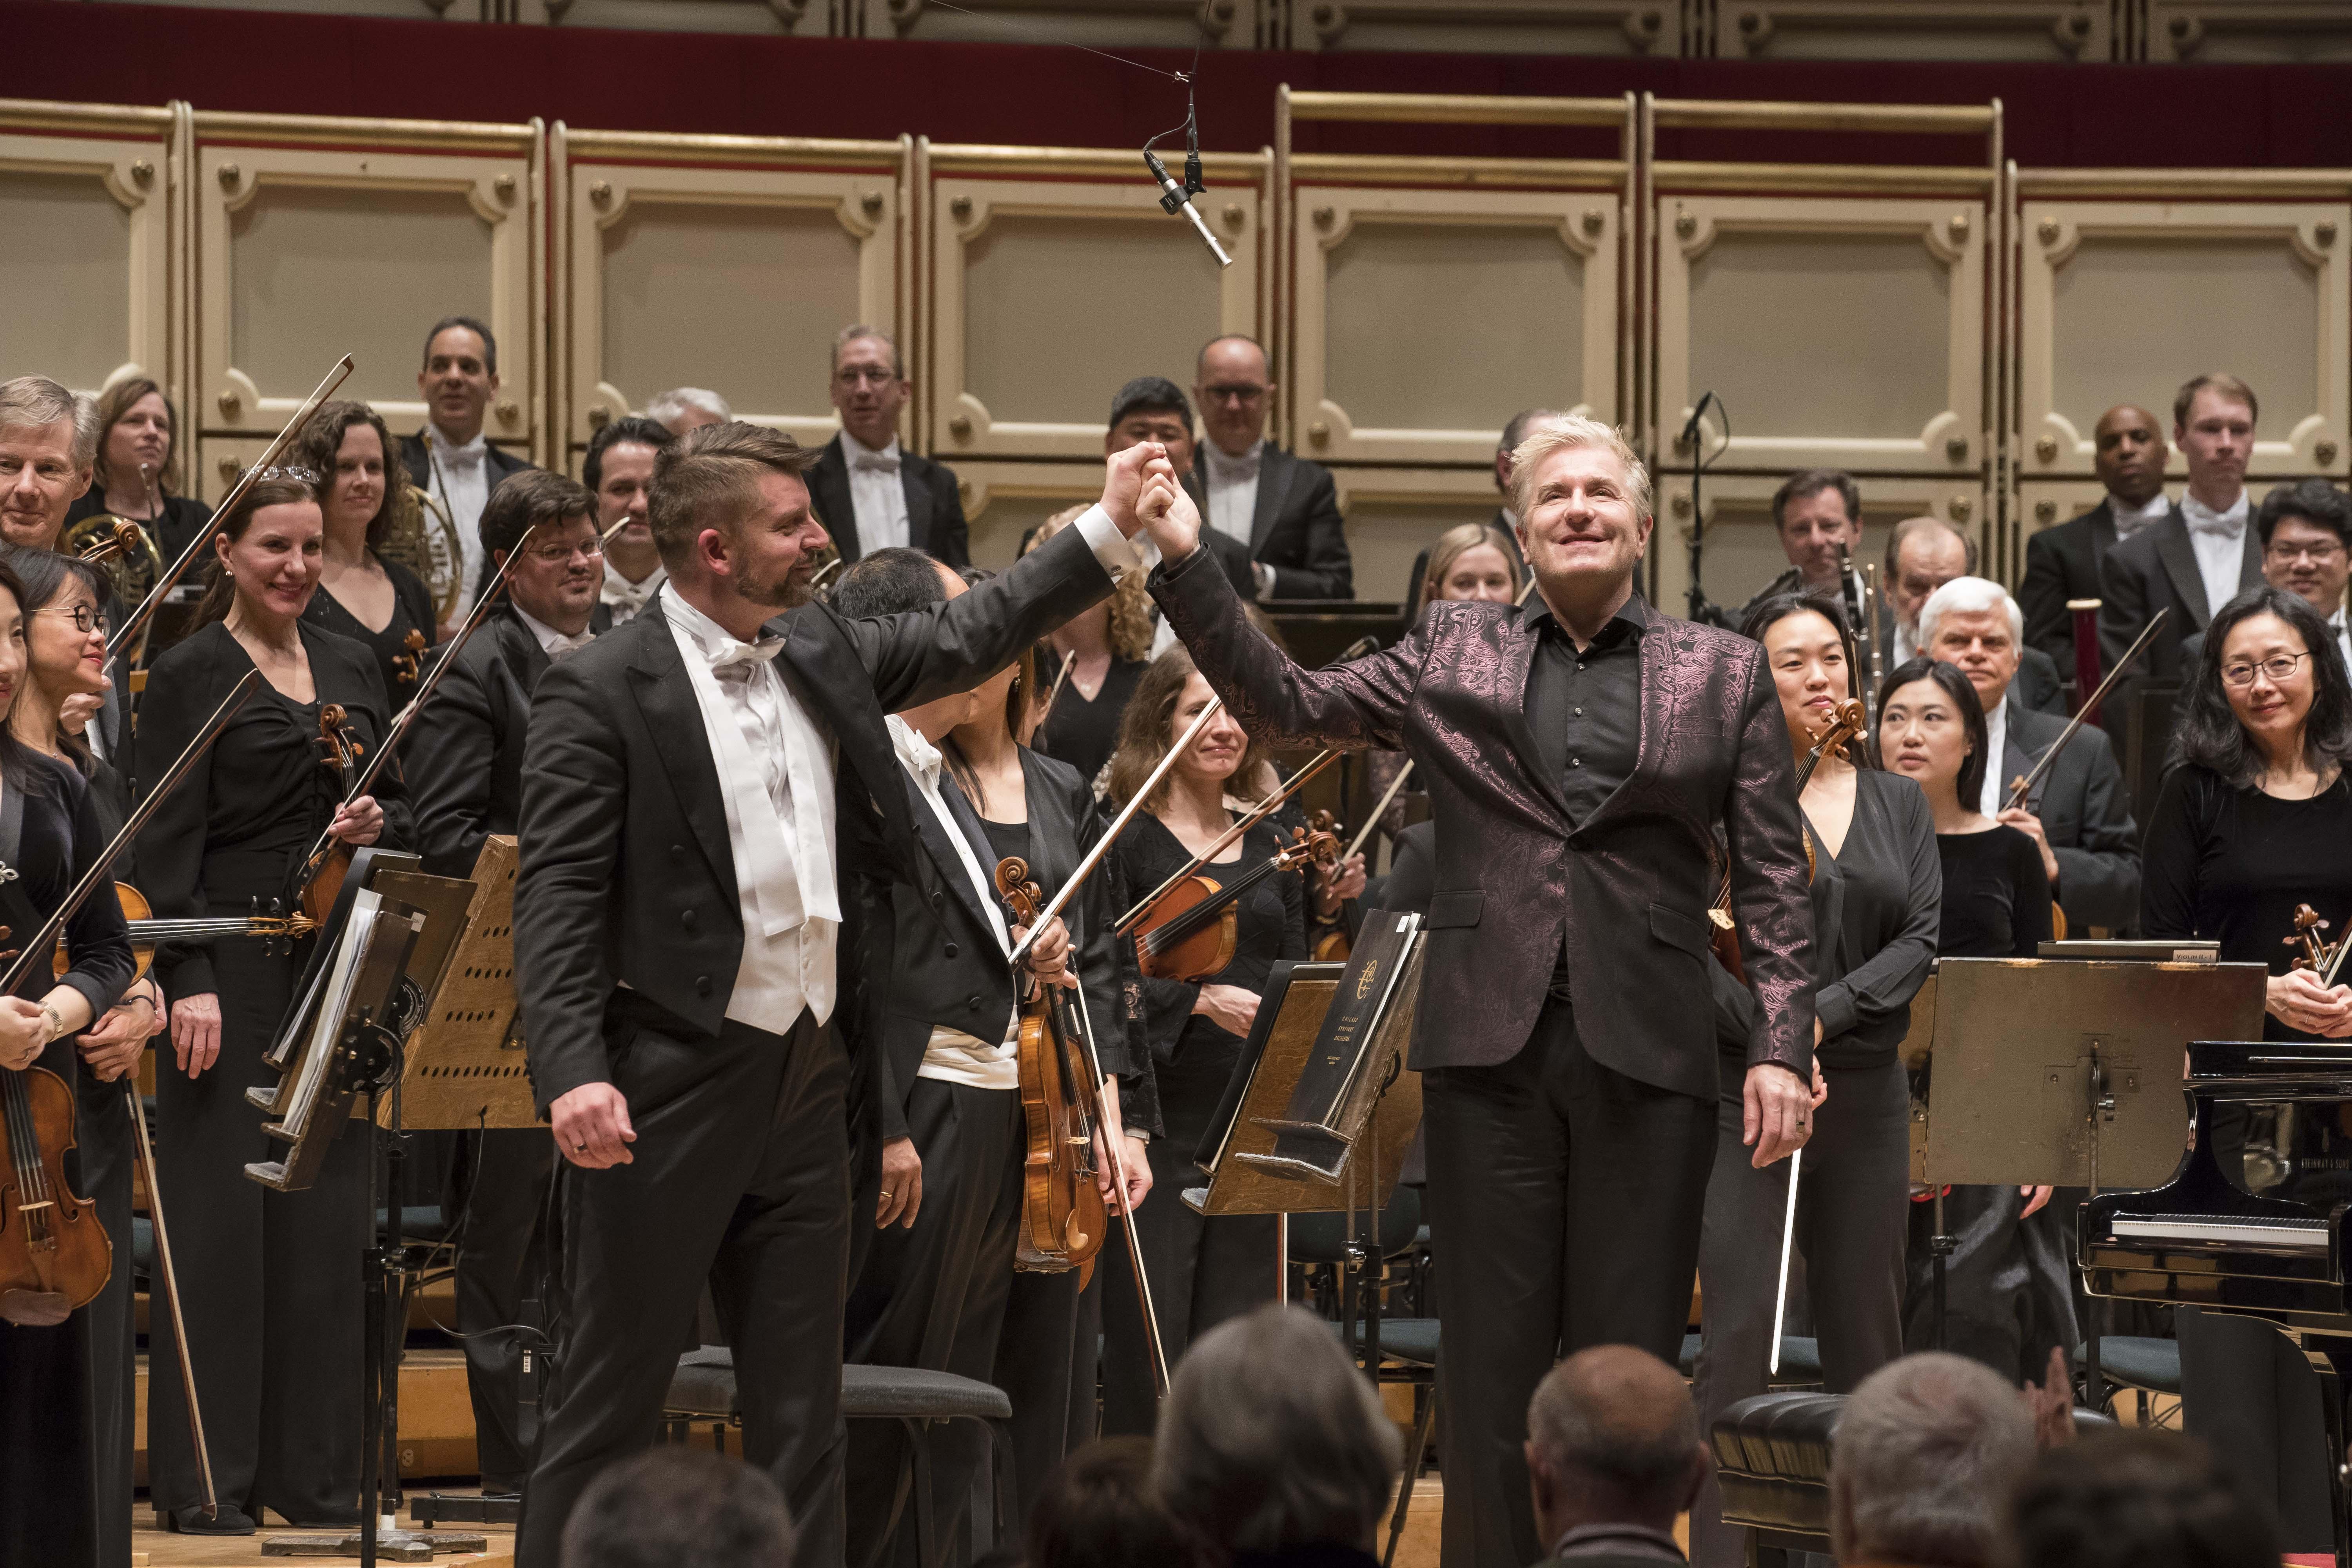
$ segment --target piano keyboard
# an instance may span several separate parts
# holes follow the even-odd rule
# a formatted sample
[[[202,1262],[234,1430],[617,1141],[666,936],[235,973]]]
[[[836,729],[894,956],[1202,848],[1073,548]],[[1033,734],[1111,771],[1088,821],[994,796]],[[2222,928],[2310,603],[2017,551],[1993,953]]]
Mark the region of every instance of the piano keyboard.
[[[2325,1254],[2330,1247],[2329,1221],[2320,1218],[2276,1218],[2258,1220],[2234,1220],[2195,1215],[2116,1215],[2111,1220],[2111,1235],[2116,1240],[2135,1239],[2181,1242],[2208,1242]]]

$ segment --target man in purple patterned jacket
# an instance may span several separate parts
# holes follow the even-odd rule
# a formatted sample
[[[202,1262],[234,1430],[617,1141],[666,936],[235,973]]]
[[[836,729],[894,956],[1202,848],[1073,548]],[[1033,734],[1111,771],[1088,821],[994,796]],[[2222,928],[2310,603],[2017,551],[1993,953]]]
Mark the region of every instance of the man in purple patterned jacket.
[[[1442,602],[1391,649],[1321,671],[1303,671],[1248,623],[1223,573],[1195,545],[1198,514],[1169,474],[1149,481],[1142,511],[1165,557],[1150,585],[1171,624],[1251,735],[1269,742],[1406,750],[1432,795],[1438,865],[1411,1066],[1423,1073],[1430,1223],[1441,1263],[1444,1568],[1513,1568],[1540,1559],[1521,1447],[1529,1396],[1557,1359],[1594,1343],[1632,1342],[1673,1363],[1685,1327],[1714,1138],[1717,1054],[1706,967],[1710,907],[1727,847],[1733,911],[1759,1011],[1745,1089],[1748,1140],[1759,1167],[1801,1146],[1811,1124],[1813,934],[1791,752],[1762,649],[1746,638],[1661,615],[1633,589],[1653,525],[1647,472],[1612,428],[1578,417],[1546,427],[1517,448],[1510,499],[1539,594],[1524,606]]]

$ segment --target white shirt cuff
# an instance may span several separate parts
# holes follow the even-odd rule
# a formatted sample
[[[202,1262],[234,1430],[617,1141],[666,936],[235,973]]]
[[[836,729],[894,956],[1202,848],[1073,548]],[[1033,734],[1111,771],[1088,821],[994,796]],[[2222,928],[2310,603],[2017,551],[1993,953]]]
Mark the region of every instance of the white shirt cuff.
[[[1256,562],[1252,563],[1254,575],[1260,598],[1272,598],[1277,577],[1275,569],[1265,563]]]
[[[1089,508],[1077,521],[1076,528],[1115,584],[1140,567],[1142,563],[1135,548],[1100,505],[1097,504]]]

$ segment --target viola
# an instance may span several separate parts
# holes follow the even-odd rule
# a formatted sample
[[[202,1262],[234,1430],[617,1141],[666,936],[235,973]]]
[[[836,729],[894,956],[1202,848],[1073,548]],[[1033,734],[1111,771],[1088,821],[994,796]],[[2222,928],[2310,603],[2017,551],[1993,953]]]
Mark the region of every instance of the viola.
[[[413,687],[418,679],[422,658],[428,645],[422,631],[413,627],[402,641],[404,652],[390,660],[401,685]]]
[[[1200,872],[1182,878],[1157,895],[1134,921],[1134,939],[1142,973],[1152,978],[1186,982],[1203,980],[1219,973],[1234,961],[1237,938],[1236,900],[1267,876],[1313,864],[1336,865],[1340,844],[1331,832],[1294,828],[1292,843],[1228,881]]]
[[[1068,1015],[1066,988],[1032,981],[1021,1008],[1017,1042],[1019,1089],[1026,1125],[1023,1214],[1016,1247],[1015,1268],[1029,1271],[1058,1272],[1088,1266],[1108,1234],[1108,1215],[1096,1164],[1097,1130],[1100,1124],[1099,1087],[1078,1047],[1081,1026]],[[1024,860],[1014,856],[998,862],[994,882],[1021,926],[1035,930],[1045,900]]]
[[[163,943],[203,942],[224,936],[256,936],[273,941],[290,941],[306,936],[318,927],[307,915],[253,914],[246,917],[155,919],[144,894],[129,883],[116,882],[116,894],[128,925],[138,976],[148,973],[157,946]],[[61,979],[71,964],[63,939],[54,947],[53,975]]]
[[[2297,904],[2293,919],[2294,933],[2282,940],[2284,945],[2302,947],[2303,952],[2293,961],[2291,967],[2295,970],[2309,970],[2325,980],[2331,976],[2341,942],[2330,943],[2320,934],[2329,928],[2330,922],[2321,918],[2308,903]]]
[[[1343,920],[1340,925],[1327,932],[1312,944],[1310,958],[1318,963],[1344,962],[1351,955],[1351,945]],[[1344,829],[1329,810],[1318,810],[1309,815],[1308,823],[1310,829],[1336,836]],[[1354,850],[1338,856],[1338,863],[1342,865]]]
[[[1850,699],[1833,708],[1831,722],[1816,737],[1798,769],[1795,788],[1800,796],[1825,756],[1842,751],[1863,732],[1866,711],[1860,700]],[[1732,917],[1732,893],[1729,868],[1727,865],[1721,888],[1708,915],[1713,928],[1709,936],[1714,951],[1727,971],[1743,985],[1747,984],[1737,929]],[[1809,834],[1803,839],[1810,879],[1819,871]]]

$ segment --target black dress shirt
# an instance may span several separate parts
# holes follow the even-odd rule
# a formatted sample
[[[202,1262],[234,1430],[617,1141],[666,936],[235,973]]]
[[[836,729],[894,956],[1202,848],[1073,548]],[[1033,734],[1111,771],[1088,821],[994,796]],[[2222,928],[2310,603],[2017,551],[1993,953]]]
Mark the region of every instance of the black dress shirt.
[[[1541,600],[1528,623],[1539,638],[1527,684],[1524,712],[1546,771],[1559,781],[1571,826],[1579,826],[1632,774],[1638,762],[1641,728],[1640,637],[1650,627],[1650,613],[1638,595],[1629,598],[1581,652]]]

